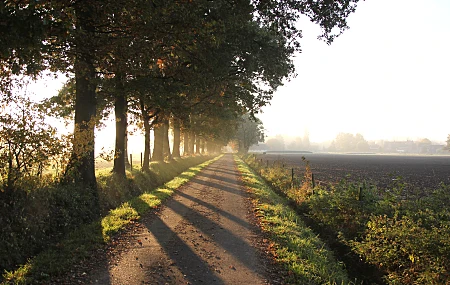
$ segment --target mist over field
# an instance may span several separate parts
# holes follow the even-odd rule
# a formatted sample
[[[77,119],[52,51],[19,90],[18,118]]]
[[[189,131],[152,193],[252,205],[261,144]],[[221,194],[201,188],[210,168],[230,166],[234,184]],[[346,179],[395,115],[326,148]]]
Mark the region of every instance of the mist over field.
[[[308,131],[302,136],[293,137],[280,135],[265,138],[265,141],[252,146],[249,150],[258,152],[265,151],[301,151],[324,152],[349,153],[388,154],[409,154],[413,155],[422,154],[433,154],[446,155],[450,154],[447,148],[447,144],[439,141],[432,141],[426,138],[414,140],[407,139],[405,140],[383,140],[367,141],[362,134],[340,133],[332,140],[323,142],[315,142],[310,140]]]

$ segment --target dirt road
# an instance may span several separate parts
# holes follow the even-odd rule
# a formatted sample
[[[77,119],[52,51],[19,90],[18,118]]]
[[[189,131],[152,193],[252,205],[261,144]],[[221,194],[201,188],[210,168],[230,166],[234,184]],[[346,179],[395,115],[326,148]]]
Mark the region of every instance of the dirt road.
[[[105,264],[98,264],[92,272],[85,273],[82,283],[91,284],[237,284],[267,284],[265,263],[253,244],[256,239],[254,226],[248,220],[249,211],[245,192],[238,181],[238,175],[232,156],[226,155],[202,171],[193,179],[177,191],[173,198],[168,201],[159,212],[143,217],[126,240],[126,245],[118,254],[110,254]]]

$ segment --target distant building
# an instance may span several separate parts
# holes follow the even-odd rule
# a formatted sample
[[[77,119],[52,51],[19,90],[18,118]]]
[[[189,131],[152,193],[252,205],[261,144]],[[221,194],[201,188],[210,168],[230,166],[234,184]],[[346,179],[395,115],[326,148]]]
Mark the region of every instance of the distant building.
[[[369,150],[370,152],[374,152],[376,153],[381,152],[382,149],[381,146],[376,143],[372,142],[369,142]]]
[[[442,153],[446,152],[444,148],[447,146],[445,145],[430,145],[429,151],[433,154],[438,153]]]
[[[384,152],[393,153],[418,153],[418,149],[417,144],[413,141],[409,140],[407,141],[385,141],[383,146]]]
[[[383,145],[383,151],[387,153],[398,153],[419,154],[434,154],[443,152],[444,145],[434,144],[430,142],[415,142],[411,140],[405,141],[385,141]]]

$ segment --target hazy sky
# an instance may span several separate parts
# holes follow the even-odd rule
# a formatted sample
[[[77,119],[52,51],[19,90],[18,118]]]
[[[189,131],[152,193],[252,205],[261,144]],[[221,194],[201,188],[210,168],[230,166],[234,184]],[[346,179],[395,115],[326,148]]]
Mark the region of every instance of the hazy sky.
[[[298,76],[277,91],[270,106],[263,108],[264,113],[259,115],[263,122],[269,136],[280,134],[295,136],[302,136],[305,130],[309,131],[311,141],[331,140],[340,132],[361,133],[367,140],[386,139],[413,139],[426,137],[432,140],[445,141],[450,131],[450,0],[368,0],[359,4],[356,13],[352,14],[348,20],[350,28],[330,46],[316,39],[320,32],[316,26],[306,20],[301,22],[300,26],[303,30],[302,48],[303,52],[296,57],[295,62]]]

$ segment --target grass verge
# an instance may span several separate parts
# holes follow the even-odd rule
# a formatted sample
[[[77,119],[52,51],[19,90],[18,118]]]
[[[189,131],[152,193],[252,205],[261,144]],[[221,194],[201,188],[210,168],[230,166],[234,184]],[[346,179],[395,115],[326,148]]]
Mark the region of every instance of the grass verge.
[[[236,155],[235,158],[245,186],[252,194],[253,204],[260,222],[262,230],[268,235],[274,250],[274,257],[277,263],[281,265],[288,273],[286,280],[289,284],[355,284],[349,280],[342,263],[338,262],[335,258],[332,253],[313,231],[304,224],[294,210],[289,207],[288,201],[278,195],[256,174],[239,158]]]
[[[205,167],[220,158],[220,156],[190,168],[163,185],[153,190],[149,189],[144,193],[123,203],[118,207],[109,211],[107,215],[100,219],[92,223],[86,225],[82,225],[74,231],[70,233],[62,240],[58,243],[53,245],[33,258],[16,270],[11,272],[6,272],[3,276],[3,280],[2,285],[17,284],[45,284],[45,281],[52,277],[61,275],[68,271],[73,265],[91,256],[93,252],[103,247],[119,230],[124,229],[127,224],[138,219],[149,210],[155,208],[172,195],[175,190],[187,182]],[[140,183],[144,183],[145,178],[139,177],[137,180],[141,179]]]

